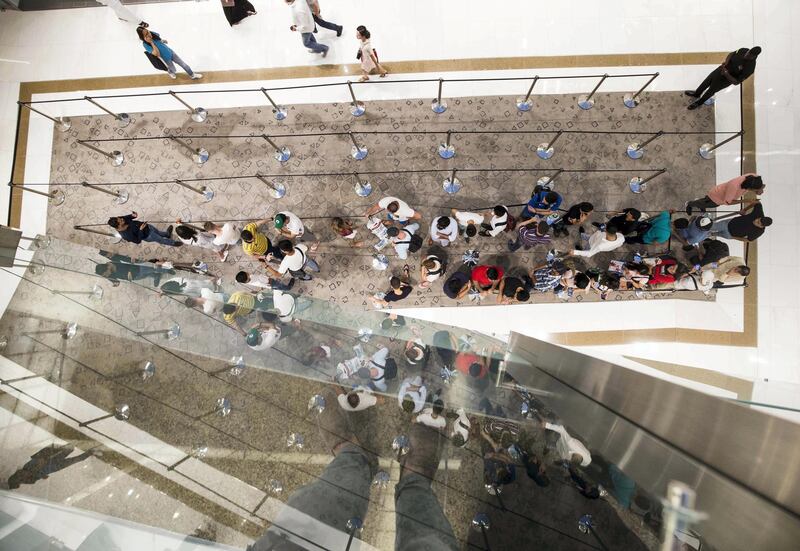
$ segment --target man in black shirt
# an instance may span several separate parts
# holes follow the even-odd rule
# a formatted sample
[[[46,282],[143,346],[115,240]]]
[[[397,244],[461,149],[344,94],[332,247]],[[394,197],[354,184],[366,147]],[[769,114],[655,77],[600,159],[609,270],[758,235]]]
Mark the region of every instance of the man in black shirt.
[[[633,208],[625,208],[610,218],[606,224],[602,224],[594,222],[591,224],[603,231],[607,225],[614,226],[619,234],[626,235],[633,233],[637,230],[640,224],[640,219],[642,215],[641,211]]]
[[[569,234],[567,226],[581,226],[593,211],[593,205],[587,201],[574,205],[569,208],[562,218],[553,224],[553,233],[554,237],[565,236]]]
[[[710,73],[697,89],[684,91],[686,95],[697,99],[687,107],[690,110],[696,109],[715,94],[731,85],[739,85],[754,73],[757,57],[761,52],[761,47],[755,47],[751,49],[742,48],[729,54],[724,63]]]
[[[718,236],[729,239],[734,239],[742,241],[754,241],[764,233],[766,227],[772,225],[772,218],[764,216],[762,204],[758,201],[755,201],[747,207],[741,210],[740,214],[750,210],[748,214],[741,214],[732,218],[718,221],[713,224],[711,233]]]
[[[530,298],[530,294],[525,283],[521,278],[513,276],[506,276],[501,281],[498,289],[497,302],[500,304],[511,304],[516,301],[522,303],[527,302]]]
[[[117,230],[123,240],[131,243],[138,244],[143,241],[156,243],[168,246],[180,247],[183,243],[171,239],[172,231],[172,225],[165,231],[161,231],[145,222],[141,222],[137,220],[139,214],[134,211],[130,215],[109,218],[108,225]]]

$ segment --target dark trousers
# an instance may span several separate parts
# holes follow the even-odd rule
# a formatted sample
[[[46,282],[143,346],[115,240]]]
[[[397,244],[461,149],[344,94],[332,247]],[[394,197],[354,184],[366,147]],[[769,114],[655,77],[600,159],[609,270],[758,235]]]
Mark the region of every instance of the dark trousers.
[[[691,215],[693,210],[698,209],[704,213],[708,209],[715,208],[720,205],[717,204],[707,196],[687,202],[687,207],[686,212]]]
[[[711,72],[695,91],[697,98],[695,102],[699,104],[703,103],[720,91],[731,85],[731,83],[724,77],[720,68],[717,68]]]
[[[341,28],[340,26],[326,21],[317,15],[313,15],[313,18],[316,24],[324,28],[335,31],[338,33]],[[317,29],[315,28],[314,32],[317,32]]]

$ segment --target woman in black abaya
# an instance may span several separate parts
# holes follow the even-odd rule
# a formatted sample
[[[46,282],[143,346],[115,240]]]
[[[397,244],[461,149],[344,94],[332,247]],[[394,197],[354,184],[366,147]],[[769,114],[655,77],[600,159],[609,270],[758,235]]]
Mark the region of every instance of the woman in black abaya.
[[[236,25],[249,16],[257,13],[253,5],[247,0],[221,0],[224,13],[226,18],[231,26]]]

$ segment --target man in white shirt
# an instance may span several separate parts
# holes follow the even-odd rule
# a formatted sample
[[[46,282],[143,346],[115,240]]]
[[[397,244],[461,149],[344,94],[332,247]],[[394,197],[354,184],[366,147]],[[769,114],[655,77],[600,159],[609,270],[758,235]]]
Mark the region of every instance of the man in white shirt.
[[[262,322],[255,325],[246,333],[245,340],[247,345],[252,349],[258,351],[262,351],[270,348],[276,344],[281,337],[281,328],[275,324],[270,322]]]
[[[446,426],[446,418],[442,415],[443,409],[443,405],[441,401],[438,401],[432,406],[425,407],[420,414],[418,414],[414,420],[417,423],[423,424],[437,430],[443,430]]]
[[[392,243],[399,259],[404,260],[408,258],[409,248],[411,237],[420,228],[418,223],[408,224],[403,230],[396,227],[390,227],[387,232],[391,243]]]
[[[444,216],[435,219],[431,226],[429,239],[431,244],[435,243],[443,247],[447,247],[450,243],[454,242],[458,234],[458,224],[455,218]]]
[[[274,225],[281,235],[288,239],[292,240],[303,237],[305,233],[305,227],[300,217],[288,211],[283,211],[276,214],[274,218]]]
[[[288,291],[294,286],[294,278],[291,279],[288,284],[284,284],[280,281],[262,274],[251,274],[245,271],[239,271],[235,277],[236,282],[242,285],[250,291],[256,293],[266,290],[270,290],[275,289]]]
[[[491,211],[492,215],[489,223],[482,223],[480,234],[484,236],[489,236],[494,237],[505,231],[509,221],[508,208],[502,205],[496,205]]]
[[[275,277],[280,278],[288,272],[292,276],[305,281],[313,279],[311,275],[307,274],[304,270],[306,267],[315,273],[320,271],[319,265],[312,259],[308,257],[309,247],[302,243],[294,245],[288,240],[283,240],[277,245],[281,252],[285,255],[280,264],[277,270],[266,264],[264,264],[265,269]],[[311,251],[315,250],[317,246],[316,243],[311,246]],[[267,260],[271,260],[271,255],[267,254]]]
[[[211,222],[206,222],[204,225],[204,230],[214,235],[213,244],[219,246],[227,245],[228,246],[236,245],[240,241],[241,227],[230,222],[226,222],[224,225],[220,226]]]
[[[317,42],[313,35],[315,25],[311,11],[308,4],[305,0],[285,0],[291,11],[292,23],[290,30],[300,32],[304,46],[314,53],[321,53],[323,58],[327,56],[329,48],[328,46]]]
[[[406,224],[411,220],[420,220],[422,216],[418,213],[405,202],[395,197],[387,196],[380,200],[378,203],[368,210],[364,216],[369,217],[381,211],[386,210],[388,219],[402,224]]]
[[[313,304],[310,298],[304,297],[296,297],[291,294],[275,289],[272,294],[274,308],[281,322],[288,323],[294,320],[294,315],[299,313],[307,309]]]
[[[588,240],[588,248],[584,250],[573,249],[570,253],[571,255],[587,257],[591,257],[600,252],[610,252],[620,247],[625,244],[625,239],[622,235],[617,233],[616,228],[611,225],[607,225],[604,231],[595,231]]]
[[[423,384],[421,376],[412,377],[408,377],[402,381],[398,394],[398,403],[402,409],[408,413],[417,413],[421,412],[425,405],[425,401],[427,397],[427,389]]]
[[[227,300],[225,296],[221,293],[218,293],[209,288],[203,288],[199,290],[200,297],[190,297],[185,300],[185,305],[190,308],[201,307],[203,312],[207,315],[214,315],[221,311]]]
[[[456,219],[460,235],[465,235],[466,238],[474,237],[478,232],[480,227],[484,222],[485,217],[482,214],[473,212],[461,211],[455,209],[451,209],[451,215]]]
[[[362,411],[377,404],[378,399],[372,391],[364,386],[358,385],[346,393],[338,385],[336,388],[337,395],[337,400],[341,408],[350,412]]]
[[[463,408],[459,408],[456,412],[458,416],[453,423],[451,435],[451,442],[456,446],[463,447],[469,439],[471,426],[471,423]]]
[[[566,430],[563,425],[549,423],[545,423],[544,428],[558,433],[560,436],[556,444],[556,448],[560,456],[563,460],[578,464],[584,467],[589,465],[592,460],[591,454],[584,444],[577,439],[571,436]]]

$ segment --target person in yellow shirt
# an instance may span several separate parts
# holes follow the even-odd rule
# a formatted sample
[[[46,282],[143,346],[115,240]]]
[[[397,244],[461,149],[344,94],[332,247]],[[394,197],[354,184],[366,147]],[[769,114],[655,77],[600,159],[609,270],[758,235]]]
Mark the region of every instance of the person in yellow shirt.
[[[272,221],[269,219],[264,219],[254,222],[248,223],[241,232],[242,247],[245,254],[252,256],[264,262],[266,254],[271,253],[276,259],[280,260],[283,258],[283,254],[278,248],[273,246],[271,242],[267,236],[259,231],[259,227]]]
[[[226,323],[243,335],[246,335],[246,331],[241,327],[243,321],[255,310],[262,312],[269,311],[274,307],[271,296],[260,301],[254,294],[243,291],[235,291],[230,297],[222,309],[223,318]]]

